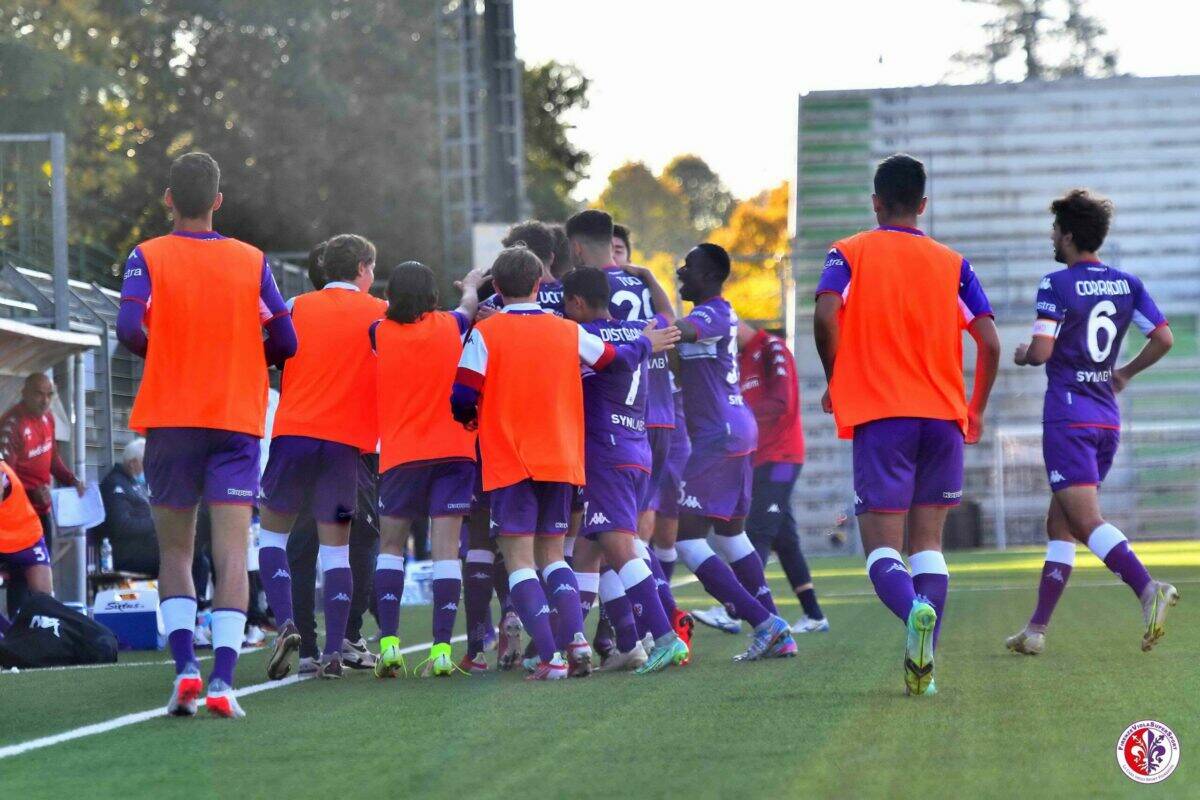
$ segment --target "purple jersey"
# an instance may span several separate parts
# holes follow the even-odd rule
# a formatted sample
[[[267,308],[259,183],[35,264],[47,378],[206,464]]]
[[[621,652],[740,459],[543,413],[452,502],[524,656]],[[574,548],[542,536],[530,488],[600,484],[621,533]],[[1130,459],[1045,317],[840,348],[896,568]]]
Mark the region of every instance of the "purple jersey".
[[[610,289],[610,313],[615,319],[631,321],[650,321],[659,310],[654,308],[650,291],[642,279],[629,274],[618,266],[609,266],[604,270],[608,278]],[[671,427],[675,426],[674,408],[671,396],[672,388],[666,352],[651,355],[649,364],[646,424],[652,427]]]
[[[555,280],[548,281],[543,279],[539,286],[537,301],[541,308],[560,317],[564,317],[564,299],[561,281]],[[481,302],[481,307],[500,309],[504,304],[501,296],[497,293],[490,296]]]
[[[1146,335],[1167,322],[1139,278],[1097,262],[1081,262],[1043,277],[1037,293],[1036,314],[1040,321],[1034,332],[1056,338],[1052,355],[1046,364],[1047,382],[1043,416],[1044,423],[1064,423],[1120,427],[1120,414],[1112,384],[1112,373],[1128,326],[1133,323]]]
[[[589,464],[642,466],[649,470],[651,465],[651,453],[646,431],[647,381],[647,365],[644,361],[632,372],[612,370],[597,372],[585,366],[583,373],[586,457]],[[643,324],[610,319],[601,319],[580,326],[615,347],[637,341],[641,336]]]
[[[680,378],[689,435],[694,449],[721,449],[730,454],[751,452],[757,447],[757,427],[754,416],[741,395],[737,345],[738,318],[728,301],[723,297],[717,296],[695,306],[690,314],[684,317],[697,331],[697,341],[679,344]]]

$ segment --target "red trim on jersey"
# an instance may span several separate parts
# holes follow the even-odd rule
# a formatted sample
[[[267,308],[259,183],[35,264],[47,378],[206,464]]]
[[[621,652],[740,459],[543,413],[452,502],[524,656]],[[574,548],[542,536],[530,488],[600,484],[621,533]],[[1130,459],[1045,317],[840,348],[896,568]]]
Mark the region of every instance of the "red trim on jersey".
[[[610,343],[604,343],[604,351],[592,366],[595,371],[602,371],[608,367],[616,357],[616,348]]]

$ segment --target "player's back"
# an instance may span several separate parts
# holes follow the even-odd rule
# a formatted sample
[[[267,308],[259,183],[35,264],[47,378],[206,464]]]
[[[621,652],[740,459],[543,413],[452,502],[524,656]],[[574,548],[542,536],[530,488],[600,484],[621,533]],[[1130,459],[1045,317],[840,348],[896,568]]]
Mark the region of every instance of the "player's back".
[[[646,417],[648,390],[647,364],[642,363],[632,372],[612,370],[596,372],[590,368],[584,368],[583,381],[587,456],[589,463],[597,460],[607,464],[638,465],[649,467],[651,455],[646,430]],[[605,342],[617,346],[638,341],[642,334],[644,323],[601,319],[581,326]]]
[[[564,317],[564,295],[561,281],[556,280],[544,281],[539,284],[537,296],[537,303],[543,310],[560,317]],[[499,293],[491,295],[481,302],[480,306],[484,308],[499,309],[504,307],[503,299]]]
[[[281,384],[281,395],[273,426],[273,436],[296,435],[343,443],[373,453],[378,440],[376,384],[376,366],[367,332],[370,325],[386,313],[386,303],[348,284],[337,283],[296,297],[291,311],[299,345],[295,355],[285,363]]]
[[[618,320],[649,322],[662,310],[654,307],[650,290],[642,279],[626,272],[620,267],[613,266],[604,268],[610,287],[610,315]],[[648,391],[646,413],[646,426],[651,427],[672,427],[676,424],[672,397],[673,384],[668,365],[667,353],[651,354],[647,367]]]
[[[1098,262],[1081,262],[1045,276],[1038,287],[1037,317],[1058,323],[1054,348],[1046,367],[1048,381],[1044,409],[1044,421],[1119,426],[1120,415],[1112,383],[1113,372],[1125,335],[1131,323],[1147,334],[1166,322],[1138,277]]]
[[[384,319],[372,329],[378,360],[378,399],[381,445],[379,472],[404,463],[452,458],[474,459],[476,436],[455,421],[445,400],[450,394],[462,349],[462,337],[467,325],[466,318],[453,312],[434,311],[426,314],[410,324]]]
[[[263,253],[249,244],[214,234],[187,235],[176,233],[145,241],[138,246],[150,278],[150,300],[146,318],[149,343],[143,375],[129,423],[136,430],[164,427],[202,427],[263,435],[268,384],[262,334],[263,314],[260,298],[266,267]]]
[[[731,453],[747,453],[755,449],[757,442],[757,427],[752,413],[746,405],[740,391],[740,374],[737,358],[737,316],[726,298],[718,296],[697,304],[686,319],[697,328],[697,341],[679,344],[680,374],[688,432],[695,447],[720,447]]]

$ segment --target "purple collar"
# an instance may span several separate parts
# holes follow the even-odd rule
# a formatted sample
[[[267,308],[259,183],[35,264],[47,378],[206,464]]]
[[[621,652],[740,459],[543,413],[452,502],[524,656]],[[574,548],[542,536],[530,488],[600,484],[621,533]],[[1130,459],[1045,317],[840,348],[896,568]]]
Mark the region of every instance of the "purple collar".
[[[203,240],[213,240],[224,239],[225,237],[215,231],[192,231],[172,230],[171,235],[179,236],[185,238]]]
[[[920,229],[903,226],[899,226],[881,225],[875,230],[886,231],[901,232],[919,236],[926,236]]]

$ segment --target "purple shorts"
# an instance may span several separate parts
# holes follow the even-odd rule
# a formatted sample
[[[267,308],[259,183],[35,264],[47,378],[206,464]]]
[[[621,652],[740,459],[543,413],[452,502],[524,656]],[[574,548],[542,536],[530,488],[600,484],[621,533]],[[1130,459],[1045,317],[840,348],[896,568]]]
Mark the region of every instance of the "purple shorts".
[[[210,503],[253,505],[258,494],[260,459],[259,438],[249,434],[216,429],[171,427],[151,429],[147,432],[144,465],[151,504],[184,510],[197,505],[202,498]]]
[[[614,531],[637,533],[641,498],[647,494],[646,488],[650,482],[650,474],[646,470],[631,466],[597,466],[586,471],[587,484],[584,489],[584,501],[581,535],[593,540],[600,533]]]
[[[286,435],[272,438],[267,466],[263,475],[262,506],[281,514],[296,514],[307,506],[318,523],[348,523],[354,518],[357,504],[357,477],[359,466],[359,450],[351,445],[302,436]]]
[[[27,548],[11,553],[0,553],[0,566],[6,566],[22,569],[42,565],[50,567],[50,556],[43,536],[34,544]]]
[[[1114,428],[1096,427],[1078,427],[1060,424],[1044,425],[1043,440],[1043,455],[1045,465],[1052,492],[1073,486],[1099,486],[1108,474],[1119,446],[1120,431]]]
[[[748,514],[751,500],[753,471],[750,454],[730,455],[721,450],[710,450],[706,448],[693,450],[684,470],[678,497],[678,511],[684,513],[723,520],[742,518]]]
[[[380,476],[380,510],[384,516],[410,520],[425,517],[451,517],[468,515],[471,509],[476,470],[474,461],[454,460],[428,463],[401,464],[388,470]]]
[[[854,489],[856,494],[855,513],[874,512],[907,512],[912,505],[957,506],[962,498],[964,436],[956,421],[906,417],[881,419],[859,425],[854,429],[853,450]]]
[[[678,517],[678,507],[683,473],[691,454],[691,444],[685,427],[681,422],[675,429],[670,429],[669,446],[666,458],[661,465],[657,460],[653,463],[648,508],[663,517],[674,519]]]
[[[525,535],[562,536],[568,532],[572,498],[577,487],[567,483],[533,481],[528,479],[517,483],[490,491],[491,535]]]

